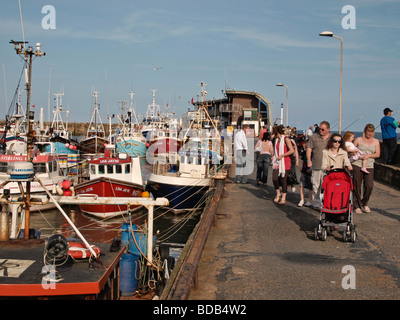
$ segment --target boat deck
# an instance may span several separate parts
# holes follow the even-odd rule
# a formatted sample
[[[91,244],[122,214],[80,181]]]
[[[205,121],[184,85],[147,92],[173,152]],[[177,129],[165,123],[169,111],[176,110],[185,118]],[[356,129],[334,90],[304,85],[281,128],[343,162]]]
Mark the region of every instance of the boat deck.
[[[49,274],[51,281],[44,277],[42,271],[44,267],[45,240],[32,239],[28,240],[23,239],[19,240],[12,240],[5,242],[0,242],[0,298],[20,297],[41,298],[51,298],[71,296],[75,298],[90,299],[106,298],[119,299],[119,284],[118,280],[119,264],[120,258],[124,252],[125,246],[116,252],[110,252],[110,244],[94,244],[101,249],[101,253],[100,257],[90,263],[88,260],[74,260],[69,257],[67,261],[62,265],[56,267],[54,271]]]

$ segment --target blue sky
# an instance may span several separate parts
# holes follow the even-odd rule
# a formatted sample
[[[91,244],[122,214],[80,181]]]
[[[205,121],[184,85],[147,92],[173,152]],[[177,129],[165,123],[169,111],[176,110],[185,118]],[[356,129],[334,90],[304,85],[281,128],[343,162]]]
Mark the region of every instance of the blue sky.
[[[318,33],[328,30],[344,39],[342,130],[355,121],[348,130],[361,131],[367,122],[378,126],[384,107],[390,107],[396,112],[394,116],[400,118],[400,4],[398,0],[363,1],[291,0],[235,0],[193,1],[189,0],[139,1],[74,1],[21,1],[25,40],[31,45],[41,41],[45,57],[36,58],[33,65],[33,87],[32,104],[44,108],[47,121],[48,93],[50,87],[52,107],[54,94],[64,88],[63,106],[70,110],[69,121],[85,122],[90,120],[93,102],[91,91],[98,90],[102,120],[106,120],[107,113],[119,113],[119,100],[130,100],[129,91],[135,91],[134,100],[137,114],[144,114],[152,99],[152,89],[157,89],[157,102],[162,106],[167,105],[179,115],[191,107],[189,101],[200,94],[200,82],[206,83],[207,98],[223,98],[222,91],[226,88],[259,92],[272,102],[274,119],[280,117],[280,105],[285,102],[286,90],[275,85],[280,82],[288,86],[289,98],[289,125],[304,129],[323,120],[330,121],[334,130],[338,128],[339,100],[340,41],[334,38],[320,37]],[[7,0],[0,13],[0,118],[4,119],[19,79],[22,63],[9,41],[23,39],[18,1]],[[46,5],[53,5],[56,11],[56,29],[42,29],[42,7]],[[343,29],[341,20],[347,16],[341,9],[346,5],[353,5],[356,11],[355,29]],[[163,68],[154,72],[152,65]]]

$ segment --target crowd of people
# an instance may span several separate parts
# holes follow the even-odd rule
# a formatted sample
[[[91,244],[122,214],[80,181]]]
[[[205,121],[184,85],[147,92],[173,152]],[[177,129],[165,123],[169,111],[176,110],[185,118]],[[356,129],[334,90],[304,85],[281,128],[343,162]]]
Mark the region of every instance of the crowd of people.
[[[318,125],[311,126],[302,134],[297,134],[296,129],[277,124],[270,133],[266,125],[262,129],[255,147],[257,169],[256,178],[256,184],[266,186],[270,168],[272,165],[272,181],[275,192],[274,202],[279,205],[284,205],[287,199],[288,189],[295,193],[296,185],[300,185],[300,201],[297,206],[305,206],[320,209],[322,205],[321,185],[326,174],[335,169],[344,169],[351,173],[353,180],[353,203],[355,213],[370,212],[369,202],[373,188],[374,163],[381,155],[381,148],[379,140],[375,138],[375,126],[368,123],[364,128],[363,135],[356,138],[353,132],[347,130],[343,135],[330,132],[330,123],[324,120]],[[386,107],[380,124],[382,131],[382,157],[384,163],[392,163],[397,145],[397,134],[396,129],[400,124],[391,116],[392,110]],[[240,169],[243,164],[248,148],[245,144],[244,133],[239,131],[241,135],[235,140],[236,164]],[[247,183],[247,177],[237,173],[236,182],[241,183]],[[299,180],[296,174],[296,167],[301,166]]]

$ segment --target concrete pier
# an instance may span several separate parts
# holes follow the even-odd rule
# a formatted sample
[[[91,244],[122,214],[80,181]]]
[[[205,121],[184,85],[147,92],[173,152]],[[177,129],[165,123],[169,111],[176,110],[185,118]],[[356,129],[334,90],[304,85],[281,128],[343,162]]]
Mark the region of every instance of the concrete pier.
[[[400,189],[376,181],[370,202],[371,213],[354,214],[354,221],[358,228],[358,236],[355,243],[343,242],[340,231],[334,231],[325,242],[314,240],[314,229],[318,224],[320,212],[311,208],[297,206],[300,199],[298,185],[294,193],[289,190],[286,205],[278,205],[273,203],[275,192],[271,182],[272,170],[270,169],[268,186],[255,186],[255,172],[250,176],[248,184],[236,184],[230,181],[226,181],[226,190],[216,212],[216,223],[211,229],[199,264],[197,287],[190,292],[189,300],[281,300],[292,299],[296,300],[343,299],[400,299],[400,232]]]

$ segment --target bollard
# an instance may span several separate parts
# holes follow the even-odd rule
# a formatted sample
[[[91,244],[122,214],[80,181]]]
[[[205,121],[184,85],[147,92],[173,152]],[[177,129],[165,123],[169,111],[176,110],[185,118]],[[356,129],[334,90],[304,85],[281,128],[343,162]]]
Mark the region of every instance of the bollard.
[[[7,206],[6,204],[2,204],[2,209],[0,215],[0,241],[8,241],[9,239],[9,224],[8,217]]]

